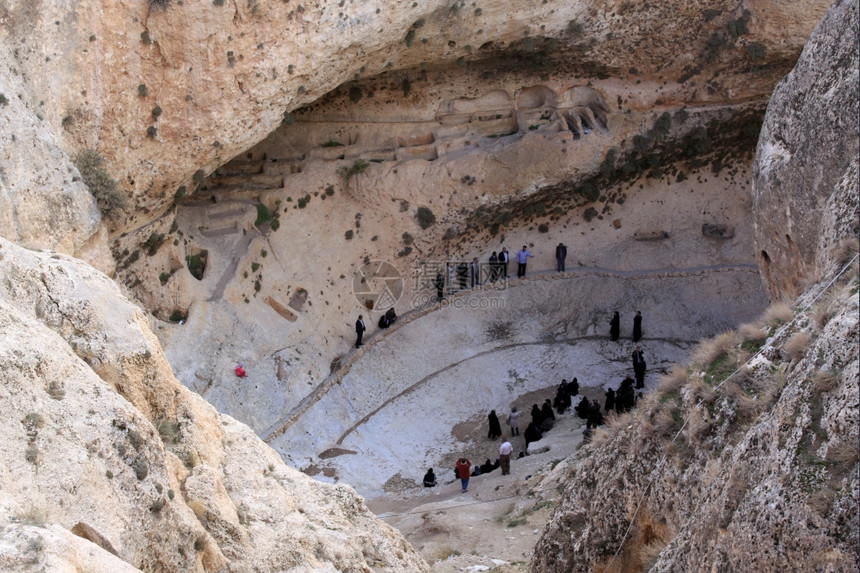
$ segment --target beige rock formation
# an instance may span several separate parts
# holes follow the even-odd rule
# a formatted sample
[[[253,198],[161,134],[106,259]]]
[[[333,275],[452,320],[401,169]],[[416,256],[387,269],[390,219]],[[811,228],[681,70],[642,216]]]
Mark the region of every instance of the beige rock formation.
[[[356,450],[371,452],[375,441],[359,432],[392,417],[410,394],[410,376],[400,371],[388,381],[400,394],[358,394],[354,401],[317,398],[339,381],[368,383],[386,374],[374,361],[407,347],[393,338],[402,333],[418,351],[445,318],[467,330],[469,314],[423,308],[434,289],[425,283],[407,287],[397,309],[413,320],[361,353],[351,354],[353,316],[367,308],[353,294],[353,277],[366,258],[393,260],[410,271],[428,260],[445,262],[523,243],[548,246],[530,264],[531,273],[554,270],[550,246],[563,239],[582,273],[554,280],[543,274],[509,299],[529,305],[536,318],[514,343],[545,344],[544,327],[561,339],[570,326],[550,321],[557,310],[534,294],[563,292],[587,284],[602,305],[694,308],[697,291],[715,296],[684,329],[685,340],[659,342],[668,354],[685,352],[690,341],[750,316],[764,300],[749,268],[760,248],[752,249],[748,186],[752,145],[766,100],[829,3],[679,1],[661,5],[597,1],[539,5],[363,2],[321,4],[156,0],[142,3],[58,2],[0,7],[0,142],[0,236],[0,299],[0,362],[7,377],[0,400],[10,422],[2,428],[0,507],[11,517],[3,528],[2,567],[77,571],[426,570],[426,565],[398,533],[374,518],[350,486],[318,483],[291,468],[253,433],[263,431],[289,460],[331,482],[346,476],[375,493],[394,484],[395,447],[379,475],[341,455],[319,462],[345,432]],[[98,150],[130,204],[128,211],[100,214],[70,157],[82,149]],[[816,434],[814,396],[800,388],[784,403],[810,413],[815,438],[792,437],[791,445],[816,447],[812,460],[842,463],[853,455],[833,434]],[[834,344],[830,332],[850,332],[850,315],[837,306],[822,312],[825,334],[805,333],[833,364],[852,351]],[[556,354],[560,342],[540,356],[549,372],[587,355],[607,375],[627,356],[603,347]],[[812,505],[837,516],[856,506],[827,483]],[[571,336],[600,336],[604,309],[583,307]],[[828,398],[823,425],[850,433],[851,410]],[[539,377],[523,384],[497,361],[492,372],[514,384],[495,401],[538,387]],[[314,403],[339,407],[336,427],[306,439],[321,415]],[[830,214],[848,211],[857,185],[847,170]],[[838,214],[822,235],[828,249],[852,229]],[[845,392],[857,379],[847,374],[825,390]],[[709,538],[693,522],[677,540]],[[460,351],[480,338],[474,331],[450,343]],[[647,286],[659,278],[672,285],[660,299]],[[672,545],[663,560],[696,563]],[[405,355],[402,370],[420,365],[436,376],[427,363]],[[508,333],[503,315],[486,333]],[[238,361],[249,367],[247,380],[232,375]],[[837,258],[827,253],[817,269],[824,273]],[[839,548],[824,556],[839,564],[845,557]],[[819,548],[823,537],[809,536],[807,547]],[[115,273],[134,305],[109,278]],[[266,221],[260,205],[279,216]],[[738,535],[751,529],[739,518]]]
[[[317,99],[355,76],[369,78],[387,70],[414,70],[438,63],[467,71],[469,62],[491,61],[505,65],[518,61],[541,74],[552,71],[560,77],[627,77],[668,84],[666,100],[697,102],[734,101],[766,96],[788,66],[828,3],[761,2],[738,4],[717,0],[706,4],[683,1],[653,5],[600,1],[520,6],[493,0],[475,6],[438,0],[405,7],[393,2],[321,4],[317,6],[184,0],[126,4],[66,1],[37,6],[17,4],[2,13],[8,76],[18,75],[26,85],[7,98],[19,97],[32,115],[38,115],[62,137],[62,148],[70,155],[82,148],[95,148],[107,158],[110,172],[133,201],[133,208],[112,224],[123,230],[140,227],[167,210],[180,186],[192,191],[203,176],[263,139],[279,125],[285,113]],[[757,71],[759,60],[772,67],[774,75]]]
[[[853,253],[858,233],[857,204],[858,121],[857,114],[860,98],[856,45],[843,40],[851,37],[858,25],[857,11],[847,3],[838,2],[807,44],[797,65],[777,88],[769,104],[769,116],[763,127],[757,156],[753,192],[757,242],[763,279],[771,297],[796,296],[809,285],[844,265]]]
[[[115,284],[83,263],[60,254],[30,252],[2,241],[2,341],[0,356],[5,378],[2,400],[7,419],[2,440],[3,510],[13,518],[4,526],[14,563],[29,561],[54,570],[71,570],[90,562],[112,570],[109,552],[136,569],[176,571],[321,570],[425,570],[425,565],[398,533],[376,520],[350,487],[320,484],[287,466],[244,425],[222,415],[175,380],[144,314],[120,295]]]
[[[538,544],[532,564],[533,571],[584,570],[625,571],[645,567],[651,570],[840,570],[853,568],[857,562],[858,438],[858,388],[858,285],[856,261],[842,274],[851,257],[831,250],[837,240],[850,236],[856,251],[857,205],[856,152],[841,160],[843,151],[856,150],[857,128],[855,114],[840,115],[857,106],[857,5],[837,1],[817,29],[796,69],[779,90],[779,99],[769,108],[756,162],[757,233],[766,248],[775,248],[769,236],[788,231],[797,242],[793,254],[782,242],[770,264],[761,267],[771,294],[781,297],[800,288],[800,278],[821,279],[793,304],[770,309],[767,341],[755,325],[722,336],[694,351],[691,368],[672,373],[635,413],[623,416],[578,455],[569,477],[571,485]],[[817,131],[823,116],[839,125],[815,151],[823,157],[813,165],[802,159],[809,151],[789,143]],[[826,204],[835,211],[819,218]]]

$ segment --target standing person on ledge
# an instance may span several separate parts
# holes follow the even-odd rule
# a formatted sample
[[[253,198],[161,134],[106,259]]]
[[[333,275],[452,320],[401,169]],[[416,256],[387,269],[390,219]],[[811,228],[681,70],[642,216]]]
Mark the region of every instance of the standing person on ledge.
[[[457,476],[461,481],[462,489],[464,493],[468,490],[469,479],[471,475],[471,463],[469,459],[462,456],[456,463],[455,472]]]
[[[363,334],[366,330],[365,324],[364,324],[362,315],[360,315],[356,321],[355,326],[356,335],[357,333],[357,338],[355,346],[360,347],[363,345],[362,340]]]
[[[556,248],[555,254],[557,262],[557,272],[565,272],[565,261],[567,254],[567,248],[564,244],[560,242]]]
[[[488,434],[488,438],[495,441],[497,437],[501,437],[502,433],[499,420],[496,414],[495,410],[491,410],[488,416],[489,430]]]
[[[517,253],[517,258],[518,266],[517,277],[520,278],[524,277],[526,274],[527,259],[533,257],[533,256],[527,249],[525,245],[521,248],[523,249]]]
[[[610,322],[610,336],[612,341],[616,341],[619,339],[620,331],[620,317],[618,311],[614,311],[612,318]]]
[[[489,271],[489,282],[495,282],[498,280],[500,271],[499,268],[498,257],[496,251],[493,251],[490,256],[488,265]]]
[[[515,406],[511,409],[511,413],[509,416],[509,423],[511,430],[511,436],[519,436],[518,419],[520,414]]]
[[[506,475],[510,474],[510,458],[513,448],[511,444],[508,440],[504,440],[499,449],[499,461],[502,472],[501,471],[502,475]]]
[[[474,257],[470,265],[470,285],[472,289],[481,284],[480,275],[480,267],[479,262],[477,257]]]
[[[634,342],[638,342],[642,337],[642,319],[641,312],[637,310],[634,318],[633,325],[632,338]]]
[[[635,378],[635,388],[644,388],[644,378],[646,370],[646,363],[644,358],[644,354],[640,346],[637,345],[632,355],[633,366]]]
[[[501,269],[501,273],[505,278],[509,278],[508,269],[509,257],[509,253],[506,247],[502,247],[502,249],[498,257],[499,265]]]

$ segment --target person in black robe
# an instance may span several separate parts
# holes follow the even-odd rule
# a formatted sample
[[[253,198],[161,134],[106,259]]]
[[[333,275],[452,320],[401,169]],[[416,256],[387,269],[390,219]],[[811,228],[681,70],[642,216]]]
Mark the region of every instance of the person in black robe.
[[[538,441],[543,438],[542,433],[538,427],[532,422],[530,422],[524,433],[525,444],[527,449],[529,444]]]
[[[583,395],[581,399],[575,409],[575,410],[580,418],[585,419],[587,418],[589,403],[588,399]]]
[[[550,431],[553,427],[555,422],[553,418],[545,417],[542,421],[540,429],[543,433]]]
[[[642,337],[642,317],[640,311],[636,311],[636,315],[634,316],[633,325],[632,338],[634,342],[638,342]]]
[[[481,475],[483,475],[492,472],[496,467],[490,460],[488,457],[483,465],[482,463],[480,467],[481,471]]]
[[[587,422],[587,428],[593,427],[597,427],[603,423],[603,415],[602,417],[600,406],[597,400],[593,400],[588,409]]]
[[[570,396],[574,396],[578,395],[579,391],[579,385],[578,380],[575,376],[569,385],[568,389],[568,393]]]
[[[386,311],[385,315],[384,315],[389,325],[393,324],[397,320],[397,316],[393,306]]]
[[[457,265],[456,272],[458,280],[458,285],[460,290],[464,290],[467,288],[469,268],[467,262],[462,262]]]
[[[489,258],[489,282],[496,282],[499,277],[499,269],[497,253],[494,250]]]
[[[570,407],[569,387],[566,380],[563,379],[558,389],[552,404],[555,409],[559,414],[563,414],[566,409]]]
[[[635,388],[644,388],[644,378],[646,370],[646,364],[643,353],[640,346],[637,345],[632,355],[633,366],[635,377]]]
[[[543,416],[541,408],[537,404],[533,404],[531,411],[532,423],[534,423],[536,427],[540,427],[543,421]]]
[[[616,395],[616,411],[619,413],[623,413],[628,411],[633,408],[635,400],[634,391],[634,382],[631,376],[628,374],[621,384]]]
[[[609,412],[615,410],[615,402],[616,398],[614,388],[609,388],[605,394],[606,398],[604,407],[605,411]]]
[[[546,419],[548,418],[553,420],[553,423],[556,419],[551,405],[550,399],[546,399],[542,406],[541,413],[543,418]]]
[[[495,411],[496,410],[491,410],[488,416],[489,428],[488,436],[491,440],[495,440],[502,435],[500,423]]]
[[[437,300],[440,301],[444,298],[444,289],[445,281],[442,274],[438,273],[434,281],[434,285],[436,289],[437,295]]]
[[[423,479],[423,483],[424,487],[434,487],[437,485],[436,478],[434,473],[433,468],[429,468]]]
[[[615,311],[610,322],[610,336],[612,341],[616,341],[619,339],[620,331],[620,319],[619,312]]]

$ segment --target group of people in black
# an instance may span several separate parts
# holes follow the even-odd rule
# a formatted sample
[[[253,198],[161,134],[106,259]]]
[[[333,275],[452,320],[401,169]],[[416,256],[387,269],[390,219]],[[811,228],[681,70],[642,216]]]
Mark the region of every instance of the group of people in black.
[[[612,341],[617,341],[620,336],[620,316],[618,311],[614,311],[610,323],[610,337]],[[642,337],[642,317],[641,312],[637,310],[633,321],[632,336],[633,342],[638,342]]]

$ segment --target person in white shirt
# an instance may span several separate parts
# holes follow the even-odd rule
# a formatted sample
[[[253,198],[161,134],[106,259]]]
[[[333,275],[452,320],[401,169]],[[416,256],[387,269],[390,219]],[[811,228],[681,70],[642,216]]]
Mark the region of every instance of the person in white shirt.
[[[510,457],[513,449],[511,444],[506,438],[500,446],[499,451],[499,458],[500,466],[502,471],[502,475],[508,475],[510,472]]]

